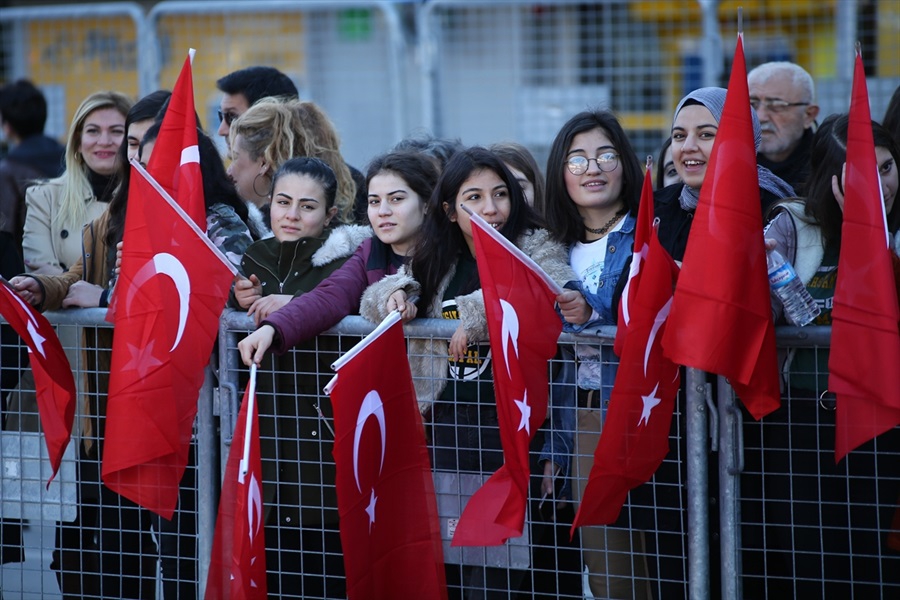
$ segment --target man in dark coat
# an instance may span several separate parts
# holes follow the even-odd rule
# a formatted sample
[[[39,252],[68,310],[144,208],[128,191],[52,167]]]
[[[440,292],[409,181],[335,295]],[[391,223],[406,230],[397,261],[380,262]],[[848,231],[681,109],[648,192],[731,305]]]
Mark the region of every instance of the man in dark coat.
[[[788,62],[768,62],[757,67],[748,73],[748,82],[751,104],[756,111],[761,125],[762,140],[758,150],[758,163],[791,185],[798,194],[805,194],[805,185],[810,169],[809,161],[811,144],[819,108],[815,103],[814,84],[808,72],[798,65]]]

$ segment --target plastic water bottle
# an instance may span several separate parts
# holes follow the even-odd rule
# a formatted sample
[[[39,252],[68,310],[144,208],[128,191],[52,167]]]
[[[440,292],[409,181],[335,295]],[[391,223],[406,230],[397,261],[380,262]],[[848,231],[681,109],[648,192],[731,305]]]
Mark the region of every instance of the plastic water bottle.
[[[808,324],[822,311],[797,275],[791,264],[785,260],[781,254],[774,249],[767,252],[767,262],[769,282],[772,293],[776,295],[783,305],[786,319],[791,323],[797,326],[803,326]]]

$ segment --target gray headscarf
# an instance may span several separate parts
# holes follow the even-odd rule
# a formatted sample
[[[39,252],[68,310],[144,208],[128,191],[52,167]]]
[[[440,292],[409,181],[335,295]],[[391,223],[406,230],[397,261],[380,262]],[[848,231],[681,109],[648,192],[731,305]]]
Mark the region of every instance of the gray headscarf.
[[[684,97],[677,106],[674,115],[673,120],[687,103],[702,105],[711,112],[717,123],[721,120],[726,98],[727,90],[719,87],[706,87],[695,90]],[[757,165],[760,188],[767,190],[780,199],[795,196],[793,188],[786,182],[778,177],[765,167]],[[700,190],[683,185],[679,201],[683,210],[695,210],[698,204]],[[758,149],[761,142],[761,129],[758,117],[755,111],[751,107],[751,114],[755,149]]]

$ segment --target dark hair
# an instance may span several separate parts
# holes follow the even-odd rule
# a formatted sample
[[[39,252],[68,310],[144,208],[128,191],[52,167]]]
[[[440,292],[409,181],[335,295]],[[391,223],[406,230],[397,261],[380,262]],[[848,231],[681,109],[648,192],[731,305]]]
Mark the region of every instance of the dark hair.
[[[217,80],[216,84],[218,89],[224,93],[233,95],[242,94],[248,102],[248,106],[252,106],[260,99],[266,97],[275,97],[298,98],[299,94],[295,85],[289,77],[277,69],[267,66],[251,66],[231,73]]]
[[[640,164],[624,131],[615,116],[609,111],[594,109],[576,114],[566,122],[557,134],[551,146],[546,169],[547,184],[546,207],[545,215],[550,231],[564,243],[569,244],[585,240],[585,228],[583,219],[568,193],[565,181],[565,172],[568,152],[575,135],[600,128],[611,141],[619,156],[618,165],[623,169],[621,196],[625,206],[633,215],[637,215],[643,178]]]
[[[270,198],[273,194],[278,180],[285,175],[298,175],[308,177],[321,185],[325,195],[326,211],[334,207],[337,189],[337,180],[334,172],[329,165],[320,159],[312,157],[299,157],[290,159],[284,163],[278,168],[273,176],[270,192]]]
[[[807,215],[814,218],[820,227],[825,245],[840,245],[843,213],[834,196],[832,189],[832,176],[841,178],[843,166],[847,159],[846,152],[849,121],[849,114],[833,114],[826,118],[814,134],[810,158],[811,169],[805,211]],[[872,127],[874,146],[887,148],[894,159],[895,165],[900,164],[900,149],[888,130],[873,120]],[[887,217],[888,228],[892,233],[900,229],[900,210],[896,201]]]
[[[156,118],[168,101],[171,96],[171,92],[167,90],[156,90],[138,100],[131,108],[126,115],[125,120],[125,136],[118,152],[118,157],[120,168],[118,175],[120,179],[126,172],[130,172],[128,161],[128,129],[132,124]]]
[[[534,189],[534,209],[537,214],[543,216],[545,212],[546,196],[546,186],[544,177],[532,153],[523,145],[516,142],[493,143],[488,149],[494,153],[505,163],[522,172],[532,185]]]
[[[208,210],[215,203],[221,203],[231,207],[242,221],[246,224],[249,218],[247,206],[239,196],[233,184],[227,175],[225,168],[214,142],[201,130],[197,129],[199,158],[203,187],[205,206]],[[108,246],[112,248],[122,239],[126,213],[131,169],[130,165],[125,165],[119,185],[109,203],[109,224],[106,240]],[[157,140],[162,122],[158,121],[149,128],[141,142],[140,149],[141,155],[146,144]]]
[[[391,152],[416,152],[424,154],[432,159],[439,173],[441,172],[451,157],[457,152],[465,148],[459,138],[439,138],[427,133],[422,133],[409,136],[403,139],[392,148]]]
[[[672,142],[672,136],[670,135],[663,143],[659,151],[656,164],[655,183],[656,190],[665,187],[664,183],[665,175],[665,155],[667,151],[671,146]]]
[[[411,151],[392,151],[376,157],[367,165],[364,189],[366,202],[362,209],[362,214],[356,218],[358,222],[365,223],[368,219],[368,187],[372,179],[379,174],[386,172],[394,174],[403,180],[419,197],[423,204],[427,203],[436,185],[438,177],[438,169],[433,158],[425,154]],[[376,235],[372,239],[373,244],[385,245]]]
[[[22,138],[43,133],[44,128],[47,118],[47,104],[44,94],[33,83],[26,79],[19,79],[0,88],[0,115],[16,134]]]
[[[898,86],[893,93],[887,107],[881,124],[886,128],[891,135],[896,143],[900,144],[900,86]]]
[[[540,226],[539,218],[527,203],[521,187],[499,157],[482,147],[476,146],[455,153],[445,167],[427,204],[421,233],[414,249],[411,264],[412,272],[421,286],[420,298],[417,304],[421,310],[427,311],[431,304],[441,282],[457,259],[460,253],[467,250],[465,239],[460,227],[449,218],[457,213],[456,198],[464,182],[477,171],[489,170],[497,174],[507,186],[510,198],[510,213],[499,233],[513,242],[527,230]],[[472,280],[463,285],[463,292],[477,289],[480,285],[476,272]]]
[[[403,179],[406,183],[421,199],[423,203],[427,203],[433,192],[438,180],[438,171],[433,162],[429,157],[420,153],[405,151],[392,151],[374,158],[367,166],[366,183],[366,188],[373,178],[383,172],[390,172]]]

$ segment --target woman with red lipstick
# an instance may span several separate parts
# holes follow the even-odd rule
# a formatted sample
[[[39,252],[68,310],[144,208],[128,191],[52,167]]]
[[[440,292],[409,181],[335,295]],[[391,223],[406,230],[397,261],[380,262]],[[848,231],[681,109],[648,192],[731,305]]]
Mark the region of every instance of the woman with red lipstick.
[[[678,263],[683,257],[694,212],[705,176],[725,102],[726,92],[725,88],[707,87],[693,91],[682,99],[676,109],[672,129],[671,150],[675,168],[684,185],[672,185],[657,191],[654,196],[655,214],[660,220],[658,232],[660,242]],[[790,185],[763,167],[758,166],[760,189],[760,206],[763,216],[777,200],[794,196],[794,192]],[[755,143],[758,148],[761,140],[760,124],[755,112],[751,110]]]
[[[25,263],[29,272],[52,275],[62,274],[81,257],[81,229],[106,211],[118,165],[117,155],[125,135],[125,120],[133,102],[123,94],[111,91],[93,93],[83,101],[76,111],[69,129],[65,156],[66,170],[60,177],[32,187],[26,193],[27,212],[24,227],[23,250]]]

